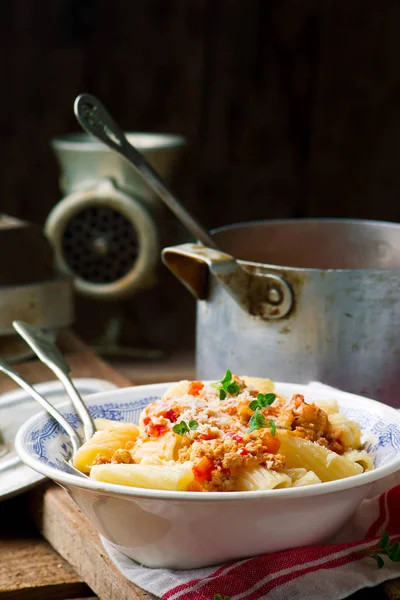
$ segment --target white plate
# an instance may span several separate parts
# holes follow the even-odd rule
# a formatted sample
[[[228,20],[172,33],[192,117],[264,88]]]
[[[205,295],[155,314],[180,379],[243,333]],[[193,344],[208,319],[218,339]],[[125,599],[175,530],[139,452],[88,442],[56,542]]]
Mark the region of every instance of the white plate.
[[[5,453],[3,453],[3,446],[0,444],[0,501],[4,500],[25,491],[41,482],[46,478],[23,464],[14,449],[14,439],[19,428],[33,415],[43,411],[36,401],[31,398],[24,390],[17,390],[0,395],[0,434],[5,444]],[[83,396],[116,389],[115,385],[107,381],[93,378],[78,378],[73,380],[79,392]],[[33,386],[36,390],[57,406],[69,399],[60,381],[50,381]]]

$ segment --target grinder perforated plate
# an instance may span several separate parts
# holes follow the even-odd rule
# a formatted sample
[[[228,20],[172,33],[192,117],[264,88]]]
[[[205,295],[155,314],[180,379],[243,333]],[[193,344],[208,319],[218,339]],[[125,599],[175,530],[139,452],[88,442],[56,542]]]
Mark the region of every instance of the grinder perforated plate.
[[[99,205],[94,205],[83,209],[72,217],[64,229],[61,242],[64,259],[70,270],[79,277],[87,282],[102,284],[112,283],[121,279],[133,269],[139,253],[139,242],[135,227],[124,215],[110,207]]]

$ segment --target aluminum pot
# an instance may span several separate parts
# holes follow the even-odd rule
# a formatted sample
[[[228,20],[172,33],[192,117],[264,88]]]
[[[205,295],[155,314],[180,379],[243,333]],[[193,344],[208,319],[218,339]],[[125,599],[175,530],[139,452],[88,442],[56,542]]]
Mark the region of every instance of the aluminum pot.
[[[386,222],[347,220],[278,220],[243,223],[225,227],[212,232],[223,253],[195,244],[187,244],[163,249],[163,261],[197,299],[196,367],[198,378],[218,379],[228,368],[237,373],[269,377],[274,380],[304,383],[317,380],[348,391],[371,397],[400,408],[400,225]]]

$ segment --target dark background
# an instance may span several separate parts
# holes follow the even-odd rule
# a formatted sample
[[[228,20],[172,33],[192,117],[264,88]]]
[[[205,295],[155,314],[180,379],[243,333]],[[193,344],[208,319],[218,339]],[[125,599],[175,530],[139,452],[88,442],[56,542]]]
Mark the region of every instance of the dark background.
[[[399,221],[400,147],[400,2],[396,0],[301,1],[279,0],[15,0],[0,3],[0,42],[1,120],[0,151],[0,211],[42,224],[53,205],[60,199],[57,166],[48,142],[54,136],[79,130],[72,109],[74,97],[85,91],[99,96],[125,130],[182,133],[189,142],[173,183],[174,190],[208,227],[258,218],[344,217]]]

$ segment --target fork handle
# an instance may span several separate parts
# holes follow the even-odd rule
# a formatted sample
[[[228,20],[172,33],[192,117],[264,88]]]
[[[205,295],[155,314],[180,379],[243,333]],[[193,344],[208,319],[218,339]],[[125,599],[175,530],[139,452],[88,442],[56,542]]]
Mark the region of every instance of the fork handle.
[[[40,360],[50,368],[63,385],[73,404],[83,424],[84,428],[85,440],[88,441],[93,435],[96,429],[92,418],[89,411],[68,375],[69,371],[69,366],[55,344],[48,338],[41,329],[21,321],[13,321],[13,326],[18,333],[32,349]]]
[[[48,364],[63,385],[74,406],[77,411],[79,416],[83,423],[84,435],[86,441],[92,438],[96,430],[94,422],[87,408],[69,376],[57,366],[53,364],[52,365]]]
[[[61,413],[45,398],[18,373],[12,369],[4,362],[0,360],[0,370],[13,380],[32,397],[54,418],[65,431],[69,435],[73,449],[74,455],[82,444],[80,437],[74,429]]]

